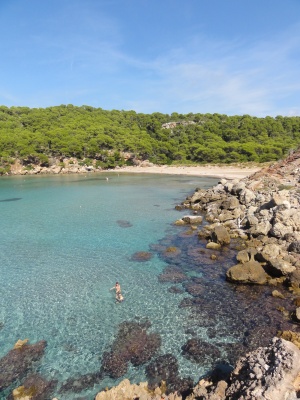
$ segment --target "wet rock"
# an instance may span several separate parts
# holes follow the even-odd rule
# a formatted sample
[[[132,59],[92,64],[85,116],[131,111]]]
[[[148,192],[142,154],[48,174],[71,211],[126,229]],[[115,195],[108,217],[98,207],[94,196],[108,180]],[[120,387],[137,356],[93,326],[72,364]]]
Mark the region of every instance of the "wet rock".
[[[192,338],[187,341],[182,347],[182,354],[187,358],[192,361],[205,364],[205,361],[217,360],[221,354],[219,349],[215,346],[205,341],[196,338]]]
[[[153,254],[149,252],[143,251],[139,251],[141,252],[137,252],[132,255],[131,260],[134,261],[142,262],[149,261],[153,256]]]
[[[256,261],[251,260],[243,264],[238,264],[230,268],[226,273],[226,280],[237,283],[254,284],[262,284],[260,285],[267,284],[268,276],[263,268],[260,263]]]
[[[24,378],[25,375],[32,370],[36,361],[40,360],[44,353],[46,345],[46,341],[41,341],[34,344],[25,344],[18,348],[9,351],[4,357],[0,359],[0,390],[1,390],[7,387],[16,380]]]

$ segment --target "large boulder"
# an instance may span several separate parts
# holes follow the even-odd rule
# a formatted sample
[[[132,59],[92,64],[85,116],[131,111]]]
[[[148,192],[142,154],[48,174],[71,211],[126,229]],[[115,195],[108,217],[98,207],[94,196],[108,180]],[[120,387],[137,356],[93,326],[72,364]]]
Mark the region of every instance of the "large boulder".
[[[256,198],[256,196],[254,192],[252,190],[245,188],[239,193],[239,197],[240,203],[247,205]]]
[[[221,245],[226,245],[230,244],[230,236],[226,228],[222,225],[216,225],[212,231],[211,234],[211,238],[213,242],[218,243]]]
[[[220,208],[227,210],[234,210],[240,206],[239,200],[236,197],[232,196],[228,196],[228,198],[224,200],[221,204]]]
[[[201,224],[203,220],[203,217],[201,216],[194,216],[188,215],[190,216],[186,216],[182,217],[182,219],[185,223],[190,224],[196,225],[197,224]]]
[[[249,230],[249,232],[252,236],[256,237],[262,235],[266,236],[269,232],[272,227],[271,223],[268,221],[262,221],[257,224],[254,224]]]
[[[263,268],[259,262],[252,260],[244,263],[240,263],[232,267],[226,272],[226,276],[227,280],[233,282],[237,283],[252,284],[267,284],[268,276]]]
[[[285,276],[295,271],[296,269],[297,268],[290,263],[284,260],[277,257],[278,258],[270,258],[268,261],[268,271],[271,275],[276,277]]]
[[[236,400],[241,399],[248,400],[252,399],[271,400],[281,400],[294,399],[298,398],[295,388],[293,384],[299,373],[300,369],[300,350],[292,343],[283,339],[274,338],[270,344],[266,347],[261,347],[243,357],[238,361],[234,370],[231,375],[231,380],[228,388],[226,391],[226,399]]]

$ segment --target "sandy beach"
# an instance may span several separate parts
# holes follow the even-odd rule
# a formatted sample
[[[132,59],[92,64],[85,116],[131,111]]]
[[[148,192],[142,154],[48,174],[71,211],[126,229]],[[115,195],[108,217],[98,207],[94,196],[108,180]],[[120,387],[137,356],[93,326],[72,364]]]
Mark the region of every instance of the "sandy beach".
[[[254,167],[230,166],[226,165],[222,166],[213,165],[201,166],[170,166],[166,165],[160,166],[154,165],[156,166],[129,166],[120,168],[116,170],[116,172],[141,173],[165,174],[182,175],[205,176],[232,179],[241,179],[248,176],[261,169],[260,167]]]

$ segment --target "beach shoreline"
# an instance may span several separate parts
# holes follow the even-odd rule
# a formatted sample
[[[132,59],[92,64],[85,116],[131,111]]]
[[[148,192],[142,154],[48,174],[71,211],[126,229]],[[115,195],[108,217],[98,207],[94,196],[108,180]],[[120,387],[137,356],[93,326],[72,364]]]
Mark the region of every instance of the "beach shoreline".
[[[215,165],[195,166],[175,166],[163,165],[161,166],[155,165],[153,166],[131,166],[121,167],[112,171],[119,173],[142,173],[161,174],[180,175],[184,175],[212,177],[230,179],[241,179],[251,175],[259,170],[263,167],[246,167],[229,165],[219,166]]]

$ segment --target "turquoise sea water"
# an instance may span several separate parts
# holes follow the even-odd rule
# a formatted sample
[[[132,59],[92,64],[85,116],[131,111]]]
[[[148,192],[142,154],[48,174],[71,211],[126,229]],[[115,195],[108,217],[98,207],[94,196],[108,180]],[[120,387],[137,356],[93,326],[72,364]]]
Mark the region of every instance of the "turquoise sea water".
[[[167,264],[156,255],[148,262],[131,261],[131,256],[138,251],[147,251],[161,239],[179,230],[171,224],[181,215],[173,208],[197,187],[208,188],[216,183],[216,179],[185,176],[121,174],[112,173],[108,175],[96,174],[46,177],[5,177],[0,180],[0,270],[1,278],[0,299],[0,357],[6,354],[18,339],[29,338],[31,344],[43,339],[47,341],[46,352],[38,371],[48,379],[56,379],[61,383],[69,378],[99,370],[102,354],[112,343],[120,322],[147,317],[152,322],[151,331],[159,333],[162,339],[161,355],[170,352],[178,358],[181,375],[198,379],[203,370],[181,356],[181,347],[186,340],[185,330],[190,326],[186,308],[178,308],[178,304],[187,294],[171,294],[167,289],[171,284],[159,285],[158,276]],[[85,398],[92,399],[99,390],[117,382],[107,378],[84,393]],[[115,304],[113,291],[109,290],[117,280],[121,283],[125,300],[123,304]],[[125,377],[137,382],[145,379],[143,368],[130,367]],[[68,400],[77,397],[69,393],[57,395],[60,400]],[[117,221],[128,221],[132,226],[124,227]]]

